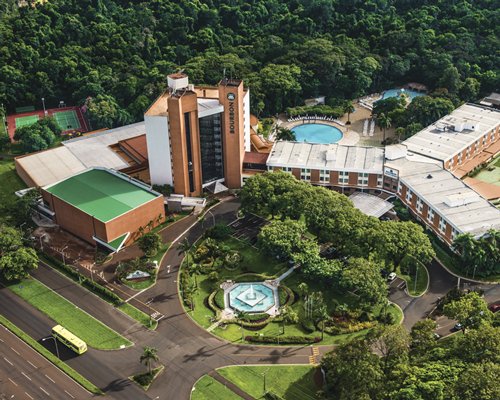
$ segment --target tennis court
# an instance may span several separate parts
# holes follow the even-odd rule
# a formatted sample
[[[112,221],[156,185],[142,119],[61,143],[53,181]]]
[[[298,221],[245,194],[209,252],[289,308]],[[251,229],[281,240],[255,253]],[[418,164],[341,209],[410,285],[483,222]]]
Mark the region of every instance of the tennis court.
[[[54,112],[53,115],[57,122],[60,127],[63,131],[80,129],[81,127],[76,112],[73,110],[68,110],[66,111]]]
[[[16,129],[19,128],[26,126],[32,125],[38,121],[40,116],[36,115],[31,115],[29,116],[19,117],[15,118],[15,125]]]

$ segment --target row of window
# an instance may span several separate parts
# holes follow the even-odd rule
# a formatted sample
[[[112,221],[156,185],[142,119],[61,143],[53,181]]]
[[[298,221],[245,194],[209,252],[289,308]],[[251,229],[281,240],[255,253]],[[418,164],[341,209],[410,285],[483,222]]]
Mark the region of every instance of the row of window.
[[[470,159],[471,151],[476,154],[479,150],[479,144],[481,141],[479,138],[476,142],[467,147],[466,152],[465,159]],[[489,135],[489,142],[492,143],[495,141],[495,132],[494,130],[489,133],[485,134],[482,138],[482,146],[483,148],[485,146]],[[461,152],[457,154],[457,163],[458,165],[462,164],[462,156],[463,152]],[[450,168],[453,167],[455,161],[455,157],[450,158]]]
[[[405,198],[407,204],[411,205],[414,194],[416,198],[416,209],[419,214],[423,214],[424,205],[424,201],[411,191],[411,189],[407,188]],[[427,214],[426,218],[429,223],[433,225],[435,221],[435,216],[436,214],[434,210],[427,205]],[[439,216],[438,230],[443,234],[445,234],[448,224],[445,219]],[[452,239],[453,241],[459,232],[452,227]],[[398,194],[402,195],[402,185],[400,181],[398,184]]]
[[[357,173],[357,186],[368,186],[369,173]],[[342,185],[349,184],[349,179],[350,173],[346,171],[339,171],[338,183]],[[319,182],[330,183],[330,170],[319,170]],[[300,179],[306,181],[310,181],[311,177],[311,169],[307,168],[301,168],[300,171]],[[379,174],[377,177],[377,186],[382,188],[383,182],[383,175]],[[283,167],[280,169],[284,172],[292,173],[292,167]],[[272,166],[268,169],[272,170]]]

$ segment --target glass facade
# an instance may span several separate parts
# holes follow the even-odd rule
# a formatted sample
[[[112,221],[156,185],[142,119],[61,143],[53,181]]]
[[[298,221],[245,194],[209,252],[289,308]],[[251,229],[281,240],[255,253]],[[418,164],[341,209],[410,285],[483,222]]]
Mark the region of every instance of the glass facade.
[[[224,178],[224,173],[223,160],[221,118],[221,114],[216,114],[205,117],[199,119],[200,144],[202,171],[202,182],[205,184],[220,179]]]

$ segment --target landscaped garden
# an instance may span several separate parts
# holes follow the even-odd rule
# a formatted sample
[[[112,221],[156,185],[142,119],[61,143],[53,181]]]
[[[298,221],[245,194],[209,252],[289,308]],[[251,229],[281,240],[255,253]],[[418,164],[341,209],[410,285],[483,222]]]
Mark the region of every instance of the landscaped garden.
[[[211,327],[213,333],[230,341],[277,344],[303,344],[319,342],[323,344],[339,344],[364,335],[379,323],[399,323],[402,314],[398,308],[385,302],[374,307],[368,312],[359,308],[359,297],[356,293],[330,288],[323,282],[316,280],[307,280],[298,268],[282,281],[278,288],[280,315],[273,317],[265,313],[237,313],[231,318],[221,321],[221,315],[226,306],[224,299],[224,292],[220,287],[221,283],[230,280],[236,282],[260,282],[276,279],[290,268],[293,263],[278,259],[262,250],[232,236],[228,227],[219,226],[207,232],[207,237],[194,246],[184,242],[180,247],[181,251],[187,253],[181,274],[180,283],[181,291],[187,311],[197,323],[206,328]]]

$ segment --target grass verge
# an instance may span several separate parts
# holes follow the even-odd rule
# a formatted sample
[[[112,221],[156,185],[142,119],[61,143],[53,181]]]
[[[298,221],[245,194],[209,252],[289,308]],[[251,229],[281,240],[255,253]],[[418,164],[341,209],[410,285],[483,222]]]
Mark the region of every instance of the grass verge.
[[[4,316],[0,315],[0,324],[8,329],[18,337],[56,366],[91,393],[98,394],[103,394],[103,392],[96,386],[89,381],[68,365],[59,359],[39,343],[30,336],[8,320]]]
[[[139,374],[129,377],[132,381],[136,383],[140,386],[146,391],[147,391],[153,382],[160,374],[164,369],[165,367],[162,365],[156,368],[155,368],[149,372]]]
[[[315,395],[317,390],[314,380],[315,367],[311,366],[296,365],[292,366],[245,366],[227,367],[216,370],[220,375],[232,382],[241,389],[256,399],[262,398],[264,394],[264,373],[266,381],[265,391],[270,392],[277,395],[281,398],[289,400],[301,400],[316,399]]]
[[[145,327],[151,330],[155,330],[158,324],[157,320],[154,320],[147,314],[141,311],[128,303],[124,303],[117,307],[117,308],[124,313],[133,319],[141,323]]]
[[[55,321],[66,328],[84,341],[93,348],[105,350],[118,349],[132,345],[132,343],[119,334],[73,304],[40,282],[33,278],[29,278],[19,283],[14,283],[7,286],[10,290]]]
[[[397,275],[401,278],[406,281],[406,285],[408,292],[411,296],[419,296],[423,294],[427,288],[429,280],[429,275],[427,269],[420,263],[416,263],[417,272],[416,275],[417,279],[415,283],[415,275],[407,275],[402,273],[398,267]]]
[[[241,400],[242,398],[236,394],[219,382],[213,378],[207,375],[206,375],[196,382],[196,383],[191,394],[191,400]]]

